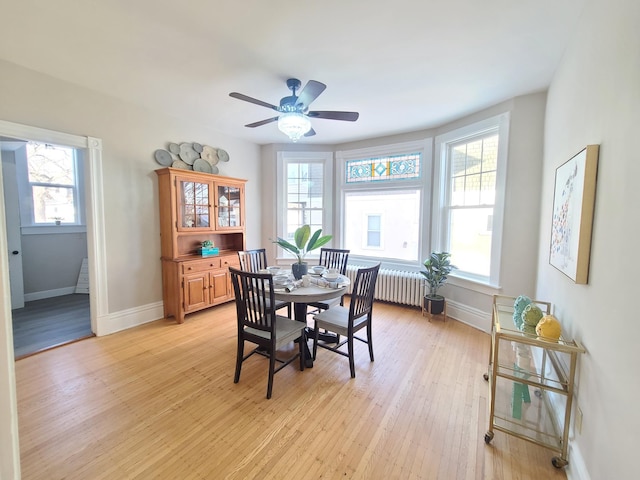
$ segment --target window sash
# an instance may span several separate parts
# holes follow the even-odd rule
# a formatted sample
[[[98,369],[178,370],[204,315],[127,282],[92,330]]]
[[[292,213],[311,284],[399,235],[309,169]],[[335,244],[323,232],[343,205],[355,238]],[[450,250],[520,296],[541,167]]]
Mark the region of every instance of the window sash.
[[[45,227],[60,223],[67,225],[81,225],[83,221],[81,209],[81,186],[78,182],[81,177],[81,164],[76,151],[73,147],[50,145],[34,142],[30,142],[25,145],[20,161],[16,162],[19,189],[21,198],[25,200],[20,202],[21,222],[23,227]],[[46,181],[49,177],[52,181]]]
[[[276,217],[277,236],[282,237],[293,243],[293,234],[298,227],[305,224],[309,224],[313,233],[316,229],[322,229],[323,236],[332,234],[332,217],[333,203],[332,198],[333,156],[332,152],[278,152],[277,159],[277,187],[276,208],[279,213]],[[294,258],[291,254],[278,247],[277,257],[282,258]],[[307,257],[315,258],[320,251],[313,251]]]
[[[506,186],[506,159],[509,129],[509,113],[505,113],[436,137],[435,151],[437,160],[434,172],[439,181],[434,184],[435,191],[433,249],[439,251],[452,251],[452,263],[459,267],[451,275],[494,286],[499,286],[504,193]],[[482,268],[478,267],[478,261],[472,262],[470,253],[456,244],[459,230],[452,231],[452,218],[462,216],[466,213],[472,218],[473,234],[484,252],[490,252]],[[461,157],[454,148],[491,138],[496,135],[498,142],[496,155],[477,164],[477,171],[463,170],[460,166]],[[467,180],[468,175],[461,175],[460,171],[472,174],[486,174],[485,189],[481,180],[477,183],[479,187],[472,195],[465,195],[472,190],[463,185],[464,196],[457,192],[458,197],[454,197],[454,182],[462,183],[461,179]],[[457,265],[454,248],[459,248],[461,265]],[[496,186],[492,191],[488,187],[493,184]]]
[[[421,140],[336,152],[336,183],[340,187],[339,206],[337,213],[340,217],[337,222],[341,245],[348,249],[354,243],[357,248],[351,248],[350,259],[366,261],[373,259],[384,262],[385,268],[395,268],[416,270],[421,263],[424,253],[429,247],[429,237],[422,232],[429,231],[430,208],[431,158],[432,138],[426,138]],[[412,232],[402,253],[394,257],[387,257],[385,251],[393,248],[386,241],[384,232],[394,227],[386,225],[398,219],[397,211],[390,214],[381,213],[383,225],[380,247],[368,246],[366,217],[361,219],[363,229],[360,236],[347,233],[348,228],[354,228],[347,218],[347,204],[349,195],[368,194],[378,198],[387,194],[397,194],[415,190],[419,191],[415,206],[417,210],[416,217],[411,226]],[[375,165],[375,162],[389,162],[406,158],[419,158],[415,168],[420,174],[402,175],[389,175],[385,178],[370,181],[348,182],[348,168],[360,163]],[[371,214],[381,212],[372,210]],[[404,247],[404,238],[400,245]],[[390,168],[389,172],[396,171]]]

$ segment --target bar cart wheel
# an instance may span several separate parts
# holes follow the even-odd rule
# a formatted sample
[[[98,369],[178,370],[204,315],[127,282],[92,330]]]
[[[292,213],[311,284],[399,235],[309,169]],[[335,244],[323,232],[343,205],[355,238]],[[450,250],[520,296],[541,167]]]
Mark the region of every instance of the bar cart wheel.
[[[565,467],[568,463],[568,461],[562,458],[556,456],[552,458],[552,464],[555,468],[559,469]]]
[[[493,440],[494,436],[494,432],[490,431],[489,431],[485,434],[484,439],[485,443],[488,444]]]
[[[488,381],[489,377],[488,373],[484,373],[483,376],[484,380],[487,381]]]

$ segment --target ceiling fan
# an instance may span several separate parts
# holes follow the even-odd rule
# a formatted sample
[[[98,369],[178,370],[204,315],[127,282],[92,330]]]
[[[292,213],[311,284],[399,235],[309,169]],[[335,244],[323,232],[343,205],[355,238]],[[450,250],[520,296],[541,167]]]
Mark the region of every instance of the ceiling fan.
[[[309,111],[309,106],[326,88],[326,84],[313,80],[308,81],[300,93],[296,95],[301,86],[300,80],[292,78],[285,82],[292,93],[292,95],[281,98],[279,107],[237,92],[229,93],[231,97],[269,108],[278,112],[278,116],[245,125],[246,127],[253,128],[277,121],[279,129],[286,134],[295,142],[303,136],[308,137],[315,135],[315,131],[311,126],[310,118],[316,118],[356,122],[359,116],[359,112],[331,111]]]

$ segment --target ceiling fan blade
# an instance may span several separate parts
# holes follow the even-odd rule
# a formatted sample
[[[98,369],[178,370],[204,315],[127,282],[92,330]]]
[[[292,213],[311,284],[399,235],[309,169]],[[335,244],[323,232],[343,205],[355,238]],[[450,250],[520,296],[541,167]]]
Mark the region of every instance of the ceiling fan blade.
[[[320,82],[313,80],[309,80],[303,89],[298,96],[297,100],[296,105],[302,105],[303,110],[307,108],[326,88],[326,85]]]
[[[358,112],[331,111],[311,111],[307,114],[309,117],[316,118],[347,121],[355,121],[360,117]]]
[[[278,120],[278,116],[260,121],[245,125],[245,127],[253,128],[267,124]]]
[[[273,105],[251,97],[245,95],[237,92],[232,92],[228,96],[241,100],[258,105],[278,111],[278,107]]]
[[[316,133],[314,129],[312,127],[308,132],[303,135],[306,137],[310,137],[316,135]]]

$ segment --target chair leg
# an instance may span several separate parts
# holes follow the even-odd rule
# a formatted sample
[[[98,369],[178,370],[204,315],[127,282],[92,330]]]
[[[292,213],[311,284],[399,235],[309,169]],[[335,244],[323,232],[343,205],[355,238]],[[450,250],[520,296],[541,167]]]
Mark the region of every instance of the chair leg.
[[[272,394],[273,381],[275,368],[275,357],[276,353],[275,348],[272,344],[271,352],[269,358],[269,370],[268,381],[267,394],[266,398],[269,399],[271,398]]]
[[[306,340],[304,331],[303,331],[300,338],[299,339],[299,345],[300,367],[300,371],[303,371],[305,368],[306,359],[306,355],[305,353],[307,349],[305,347]]]
[[[351,334],[348,339],[348,355],[351,374],[351,378],[355,378],[356,374],[355,373],[354,349],[354,341],[353,334]]]
[[[244,352],[244,341],[242,338],[238,338],[237,348],[236,371],[235,369],[234,383],[238,383],[240,378],[241,368],[243,360]]]
[[[288,318],[292,319],[293,318],[292,316],[291,307],[291,303],[288,303],[287,306],[287,314]]]
[[[369,349],[370,359],[373,363],[374,357],[372,339],[372,334],[371,321],[369,321],[367,325],[367,342]]]
[[[319,337],[319,331],[318,327],[317,322],[314,322],[314,335],[313,350],[312,357],[315,362],[317,352],[317,348]]]

